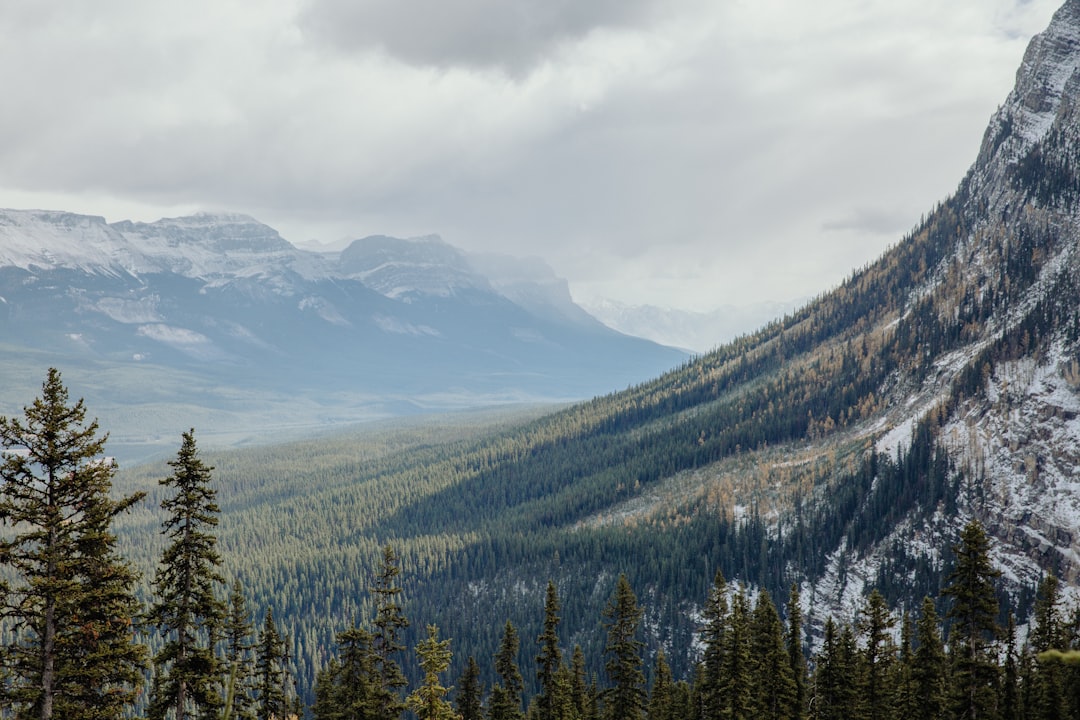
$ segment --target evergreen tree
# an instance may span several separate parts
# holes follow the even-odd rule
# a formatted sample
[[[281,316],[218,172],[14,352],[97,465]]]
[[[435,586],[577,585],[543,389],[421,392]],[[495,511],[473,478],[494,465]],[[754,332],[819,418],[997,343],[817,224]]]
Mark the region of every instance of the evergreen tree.
[[[724,662],[722,672],[721,699],[722,719],[727,720],[749,720],[752,716],[752,691],[754,682],[750,640],[750,614],[746,594],[741,588],[732,599],[729,622],[725,634]]]
[[[807,665],[803,649],[802,615],[800,594],[797,583],[792,583],[787,609],[788,621],[785,640],[787,645],[789,664],[795,685],[795,694],[793,720],[801,720],[805,717],[806,703]]]
[[[228,668],[229,678],[226,706],[229,711],[229,716],[235,720],[254,720],[254,664],[252,656],[253,644],[252,637],[254,629],[240,582],[236,580],[233,585],[229,598],[226,622],[224,629],[225,651],[225,662]]]
[[[913,654],[912,680],[915,693],[916,720],[942,720],[947,717],[948,705],[948,662],[941,636],[938,618],[933,600],[927,597],[923,600],[920,617],[916,624],[916,640],[917,646]]]
[[[1049,650],[1062,650],[1066,648],[1065,628],[1058,605],[1060,596],[1059,580],[1052,572],[1044,577],[1038,587],[1033,615],[1033,626],[1030,639],[1031,647],[1036,656]],[[1060,662],[1054,661],[1040,662],[1033,691],[1034,707],[1027,708],[1029,716],[1036,720],[1060,720],[1067,715],[1064,681],[1065,672]]]
[[[1001,720],[1022,720],[1023,716],[1020,691],[1020,671],[1017,657],[1015,620],[1011,611],[1008,616],[1006,635],[1006,643],[1004,665],[1002,671],[1002,684],[1001,699],[999,704]]]
[[[860,657],[858,685],[862,716],[870,720],[885,720],[891,705],[894,689],[889,682],[892,676],[894,651],[889,632],[895,624],[884,598],[878,590],[874,588],[860,614],[859,629],[864,639],[864,649]]]
[[[401,587],[399,583],[400,570],[398,557],[391,546],[387,544],[383,551],[382,562],[371,591],[374,596],[376,610],[373,633],[374,666],[379,682],[375,689],[374,704],[375,714],[372,720],[397,720],[405,707],[400,694],[407,682],[396,657],[404,648],[401,639],[402,631],[409,626],[400,603]]]
[[[717,570],[708,595],[703,612],[705,623],[702,633],[703,653],[696,685],[699,698],[700,720],[719,720],[723,717],[724,705],[722,693],[725,656],[725,636],[728,620],[727,586],[723,574]]]
[[[603,612],[607,634],[605,668],[611,685],[605,693],[605,716],[611,720],[639,720],[643,717],[647,699],[641,654],[643,643],[637,639],[638,630],[642,617],[642,611],[625,575],[620,574],[614,594]]]
[[[212,714],[224,704],[219,689],[222,683],[222,669],[214,649],[227,610],[215,594],[215,587],[224,581],[220,573],[221,559],[216,547],[217,539],[211,530],[218,524],[216,494],[211,485],[212,468],[205,465],[199,457],[193,430],[183,433],[181,447],[175,459],[168,463],[174,472],[158,484],[172,489],[175,494],[162,500],[161,505],[168,515],[163,522],[163,533],[170,541],[163,553],[153,583],[156,601],[147,614],[149,622],[157,627],[167,640],[154,658],[155,677],[148,713],[151,720],[159,720],[169,716],[179,720],[188,718],[193,710],[200,716]]]
[[[586,660],[581,645],[575,645],[571,658],[571,698],[577,716],[583,720],[595,720],[598,716],[596,704],[596,693],[589,683],[586,668]]]
[[[457,692],[455,698],[455,705],[461,720],[482,720],[483,716],[482,700],[483,690],[480,679],[480,668],[473,656],[469,656],[464,670],[457,685]]]
[[[788,720],[796,713],[796,689],[788,651],[784,644],[783,627],[774,605],[767,591],[762,590],[758,597],[751,623],[751,665],[754,679],[751,695],[751,705],[753,717],[763,720]]]
[[[111,521],[143,497],[139,494],[113,501],[109,496],[116,465],[102,456],[107,436],[99,435],[97,421],[86,422],[83,400],[70,405],[68,392],[57,369],[49,369],[40,397],[24,409],[23,419],[0,417],[0,524],[12,529],[0,537],[0,564],[15,586],[0,585],[0,618],[12,630],[6,646],[0,649],[0,706],[14,710],[20,718],[118,718],[135,698],[146,653],[134,640],[131,629],[137,606],[133,593],[135,575],[129,564],[116,553]]]
[[[265,616],[263,627],[259,634],[255,664],[257,691],[255,707],[257,720],[282,720],[289,707],[287,689],[288,680],[286,644],[275,623],[272,610],[268,609]]]
[[[537,639],[540,649],[536,658],[537,666],[536,670],[540,691],[535,698],[538,720],[553,720],[554,706],[559,700],[556,696],[557,689],[555,681],[559,669],[563,664],[562,653],[559,644],[558,630],[560,605],[555,583],[549,580],[545,600],[543,630]]]
[[[501,681],[493,687],[489,701],[489,720],[518,720],[523,717],[522,706],[523,679],[518,666],[519,639],[516,629],[511,622],[507,621],[504,627],[504,632],[494,659],[496,672]]]
[[[648,720],[676,720],[675,711],[675,690],[672,675],[664,653],[662,649],[657,652],[653,677],[653,683],[648,703],[647,714]]]
[[[952,670],[952,709],[958,716],[972,720],[986,720],[996,717],[997,668],[993,642],[998,632],[997,623],[998,605],[993,582],[1001,574],[992,567],[989,556],[989,540],[980,524],[973,519],[962,530],[959,544],[954,547],[955,567],[942,594],[952,600],[952,606],[946,615],[952,622],[949,642]]]
[[[317,703],[314,712],[315,720],[360,720],[374,716],[374,690],[377,684],[375,672],[371,632],[355,626],[338,634],[336,639],[339,657],[334,659],[318,676],[316,688]]]
[[[838,632],[835,622],[830,616],[825,623],[823,644],[821,652],[817,657],[817,666],[813,680],[813,696],[810,704],[812,720],[849,720],[855,716],[854,699],[854,685],[852,681],[854,673],[854,641],[848,627]]]
[[[449,690],[440,683],[439,676],[449,665],[452,655],[450,648],[450,640],[438,640],[438,628],[434,625],[427,625],[427,638],[418,643],[416,651],[421,669],[424,675],[421,685],[408,696],[406,704],[417,716],[420,720],[460,720],[460,717],[445,697]]]

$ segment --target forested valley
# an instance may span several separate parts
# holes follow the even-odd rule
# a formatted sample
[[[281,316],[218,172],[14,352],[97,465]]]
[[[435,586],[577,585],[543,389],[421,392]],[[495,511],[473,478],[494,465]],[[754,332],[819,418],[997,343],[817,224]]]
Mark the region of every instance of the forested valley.
[[[445,616],[420,600],[425,584],[411,583],[392,543],[374,550],[364,590],[327,644],[295,643],[297,613],[287,587],[272,593],[261,587],[257,606],[241,573],[230,573],[217,538],[221,510],[212,467],[202,460],[193,431],[184,433],[168,475],[158,479],[159,551],[150,583],[140,583],[134,563],[121,552],[113,520],[147,511],[144,492],[114,494],[115,465],[102,454],[105,440],[94,421],[86,422],[82,400],[71,404],[58,372],[52,369],[24,418],[0,418],[0,438],[6,451],[0,471],[0,515],[6,527],[0,550],[5,579],[0,718],[288,718],[393,720],[410,713],[423,720],[605,719],[852,718],[1075,717],[1080,711],[1080,666],[1080,609],[1065,606],[1055,574],[1047,574],[1037,590],[1029,631],[1023,641],[1017,638],[1014,608],[1002,601],[986,532],[973,519],[948,549],[951,559],[937,594],[924,596],[916,608],[894,611],[880,589],[871,592],[853,618],[826,618],[819,628],[808,628],[797,583],[790,586],[779,609],[766,584],[727,583],[723,568],[701,569],[675,561],[685,575],[705,574],[677,595],[689,623],[684,637],[657,632],[655,611],[625,571],[584,598],[551,579],[534,604],[524,592],[515,602],[534,617],[526,632],[508,618],[473,617],[475,634],[448,633],[438,622]],[[905,477],[930,478],[929,503],[942,502],[945,459],[939,451],[920,458],[910,452],[896,463],[873,455],[857,473],[903,489]],[[759,517],[726,529],[733,550],[757,540],[764,574],[822,530],[811,517],[765,544]],[[592,628],[568,634],[562,620],[569,606],[593,608]],[[498,638],[492,652],[466,651],[484,631]],[[875,497],[856,475],[845,483],[863,498]],[[318,578],[297,578],[296,584],[317,590]],[[683,670],[674,671],[669,657],[689,658]],[[313,667],[310,682],[297,669]],[[861,539],[858,522],[848,530]]]

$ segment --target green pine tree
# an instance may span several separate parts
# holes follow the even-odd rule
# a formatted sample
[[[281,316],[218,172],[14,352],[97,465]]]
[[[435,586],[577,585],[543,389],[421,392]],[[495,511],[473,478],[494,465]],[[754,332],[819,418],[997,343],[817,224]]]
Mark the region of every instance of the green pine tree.
[[[612,597],[603,612],[607,633],[605,669],[611,685],[604,694],[605,714],[608,720],[639,720],[643,718],[647,700],[641,653],[643,644],[637,637],[643,614],[626,576],[621,574]]]
[[[256,717],[260,720],[282,720],[289,706],[287,688],[289,676],[287,667],[288,659],[285,640],[282,636],[274,620],[272,610],[268,609],[265,616],[263,627],[259,634],[255,663],[257,699],[255,703]]]
[[[1001,574],[991,566],[989,555],[989,540],[981,525],[973,519],[962,530],[959,544],[953,547],[956,564],[942,593],[953,602],[947,616],[952,622],[949,642],[952,670],[952,709],[957,716],[972,720],[992,720],[997,715],[997,672],[995,640],[999,631],[996,621],[999,609],[993,581]]]
[[[482,705],[483,691],[480,678],[480,667],[473,656],[469,656],[464,670],[458,682],[455,698],[455,706],[461,720],[483,720],[483,709]]]
[[[705,621],[702,633],[702,641],[704,648],[696,685],[700,710],[700,720],[720,720],[724,717],[725,705],[723,697],[726,635],[729,618],[726,582],[722,573],[717,570],[702,613]]]
[[[921,614],[916,624],[916,648],[913,654],[913,666],[911,672],[916,701],[914,719],[919,720],[943,720],[947,717],[948,705],[949,669],[938,618],[933,600],[927,596],[922,603]]]
[[[537,668],[536,672],[540,690],[535,699],[538,720],[554,720],[554,707],[561,699],[557,697],[556,676],[560,667],[564,664],[559,642],[558,632],[560,604],[556,587],[553,581],[549,581],[546,592],[545,600],[543,630],[537,639],[540,649],[536,658]]]
[[[788,720],[796,714],[796,689],[788,652],[784,642],[784,629],[768,591],[762,590],[757,599],[750,626],[751,664],[754,680],[751,691],[751,705],[754,717],[763,720]]]
[[[230,681],[226,701],[229,717],[233,720],[253,720],[255,716],[254,705],[254,683],[253,638],[254,628],[240,581],[235,580],[228,600],[227,615],[224,628],[225,652],[225,663],[228,668]]]
[[[375,603],[375,616],[372,635],[375,673],[379,681],[374,689],[374,715],[372,720],[397,720],[405,707],[400,691],[408,684],[396,657],[405,649],[401,639],[402,632],[410,625],[402,609],[400,597],[403,591],[399,583],[400,570],[398,557],[391,545],[386,545],[383,550],[382,561],[371,590]]]
[[[1060,584],[1056,576],[1052,573],[1045,576],[1039,584],[1033,614],[1033,626],[1030,637],[1031,650],[1037,655],[1050,650],[1062,650],[1067,647],[1065,629],[1059,606]],[[1065,669],[1060,662],[1039,662],[1033,694],[1036,706],[1027,708],[1028,715],[1035,720],[1061,720],[1067,716],[1065,689]]]
[[[517,631],[511,622],[507,621],[504,627],[504,632],[495,656],[495,670],[501,681],[493,686],[489,701],[489,710],[488,717],[492,720],[519,720],[523,717],[522,706],[523,679],[518,665],[519,640]]]
[[[119,718],[136,696],[146,655],[132,636],[132,621],[137,609],[133,593],[135,576],[129,564],[116,553],[111,521],[141,498],[141,493],[112,501],[109,496],[116,464],[102,456],[107,436],[99,435],[97,421],[87,422],[83,400],[70,405],[68,392],[57,369],[49,369],[40,397],[24,408],[23,419],[0,417],[0,523],[11,529],[0,538],[0,566],[14,584],[0,587],[0,619],[10,627],[6,646],[0,649],[0,706],[12,710],[21,718]]]
[[[797,583],[793,583],[791,587],[787,609],[788,620],[785,639],[792,676],[795,683],[795,703],[792,720],[803,720],[806,713],[806,690],[808,669],[803,649],[802,615],[800,594]]]
[[[895,623],[884,598],[875,588],[868,597],[865,606],[861,609],[858,627],[863,637],[863,650],[860,655],[858,685],[862,716],[868,720],[885,720],[889,714],[895,689],[890,682],[893,676],[892,664],[896,656],[890,632]]]
[[[221,561],[213,528],[217,527],[219,509],[216,503],[216,492],[211,485],[213,468],[205,465],[199,456],[192,429],[182,434],[182,443],[176,458],[168,463],[174,472],[158,483],[173,490],[173,495],[162,500],[161,505],[167,516],[163,523],[163,534],[170,540],[162,555],[153,583],[156,600],[148,612],[147,619],[166,638],[163,647],[154,657],[155,678],[148,711],[150,720],[162,720],[167,717],[183,720],[193,715],[203,717],[217,712],[224,701],[219,691],[223,684],[223,670],[214,648],[226,615],[226,605],[217,598],[215,590],[224,580],[220,572]]]
[[[752,696],[754,681],[751,649],[750,612],[745,592],[741,588],[732,598],[729,620],[725,634],[723,664],[720,689],[722,718],[726,720],[748,720],[753,717]]]
[[[675,720],[675,689],[670,667],[662,649],[657,652],[654,668],[653,683],[648,702],[647,715],[648,720]]]
[[[447,669],[452,658],[450,647],[450,640],[438,640],[438,626],[428,625],[426,638],[418,643],[416,650],[423,676],[421,684],[406,699],[407,707],[415,713],[420,720],[461,720],[446,696],[450,690],[442,685],[438,676]]]

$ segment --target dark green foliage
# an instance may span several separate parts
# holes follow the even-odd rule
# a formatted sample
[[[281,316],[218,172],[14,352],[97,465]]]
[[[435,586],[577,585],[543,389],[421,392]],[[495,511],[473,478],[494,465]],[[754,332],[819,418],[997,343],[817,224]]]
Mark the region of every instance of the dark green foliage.
[[[603,613],[607,635],[605,668],[610,685],[604,694],[605,716],[610,720],[639,720],[644,717],[647,700],[641,653],[643,643],[637,638],[643,613],[635,595],[625,575],[620,575],[613,595]]]
[[[794,705],[792,713],[793,720],[800,720],[805,716],[807,675],[807,664],[803,649],[803,637],[801,601],[798,585],[793,583],[791,589],[787,608],[787,618],[788,622],[785,639],[788,653],[788,661],[795,687]]]
[[[166,641],[154,658],[154,684],[149,706],[150,719],[201,717],[215,714],[224,702],[221,692],[225,673],[214,650],[228,610],[216,594],[216,588],[224,582],[220,570],[221,560],[213,530],[217,526],[219,509],[216,503],[216,491],[211,485],[213,468],[201,462],[192,431],[184,432],[178,456],[169,463],[174,472],[159,483],[174,493],[162,500],[161,507],[167,514],[162,531],[168,541],[152,585],[156,600],[147,613],[148,622],[157,627]]]
[[[253,656],[254,640],[253,636],[254,630],[246,600],[240,582],[235,580],[228,601],[228,608],[224,629],[225,655],[224,659],[229,675],[229,690],[226,697],[226,704],[231,720],[254,720],[254,661]]]
[[[818,656],[810,707],[812,720],[848,720],[856,715],[856,697],[852,680],[855,674],[854,640],[848,627],[838,630],[832,618],[826,620],[822,650]]]
[[[860,715],[868,720],[885,720],[893,703],[894,688],[892,684],[895,654],[890,632],[895,623],[882,595],[875,589],[871,593],[860,613],[858,628],[862,636],[862,651],[859,656],[858,673],[858,684]]]
[[[406,648],[401,639],[402,631],[410,625],[400,604],[401,587],[399,583],[400,569],[398,557],[392,547],[388,545],[383,548],[381,565],[371,590],[377,611],[373,622],[372,644],[374,655],[374,667],[378,682],[375,688],[373,720],[395,720],[404,708],[400,690],[408,684],[397,660],[398,654]]]
[[[363,720],[374,716],[376,689],[380,682],[376,674],[371,632],[355,626],[338,634],[337,638],[338,658],[332,660],[320,674],[315,688],[316,702],[314,713],[315,720]]]
[[[770,596],[766,591],[762,591],[757,600],[751,621],[751,658],[754,686],[751,696],[752,716],[763,720],[788,720],[796,714],[797,702],[797,691],[789,654],[784,642],[784,629]]]
[[[500,681],[493,686],[489,701],[488,714],[489,720],[517,720],[523,717],[522,704],[523,679],[520,672],[517,659],[519,648],[518,634],[513,624],[507,621],[504,627],[499,648],[494,658],[495,669]]]
[[[949,669],[935,607],[932,600],[928,597],[923,600],[921,614],[916,626],[916,638],[917,646],[913,654],[913,662],[911,674],[915,697],[915,719],[920,720],[940,720],[946,717],[948,706],[948,697]]]
[[[255,705],[256,717],[260,720],[281,720],[289,707],[288,696],[288,680],[286,645],[274,620],[272,610],[267,610],[263,626],[259,634],[255,662],[256,684],[257,695]]]
[[[470,656],[456,687],[455,705],[461,720],[482,720],[483,716],[482,700],[483,690],[480,680],[480,669],[474,657]]]
[[[556,585],[549,580],[545,598],[543,632],[537,637],[537,642],[540,647],[539,653],[536,659],[537,669],[536,674],[540,690],[535,699],[538,720],[554,720],[555,706],[560,702],[559,689],[556,684],[556,676],[564,663],[559,643],[558,630],[560,605]]]
[[[449,690],[441,684],[439,677],[448,668],[452,655],[449,640],[438,640],[438,627],[429,624],[427,637],[418,644],[416,650],[423,673],[422,683],[407,697],[406,706],[415,713],[419,720],[458,720],[459,717],[445,697]]]
[[[954,713],[974,720],[996,717],[998,671],[993,643],[997,636],[998,605],[994,584],[1000,573],[992,567],[989,555],[989,541],[981,525],[973,520],[966,525],[960,534],[960,543],[953,548],[957,563],[942,594],[951,600],[952,605],[946,616],[952,621],[949,642],[952,672],[952,704]]]
[[[138,612],[134,594],[135,573],[117,553],[111,522],[141,498],[141,493],[114,500],[109,497],[115,465],[103,456],[105,437],[99,435],[96,421],[86,422],[83,401],[72,404],[58,371],[50,369],[42,387],[42,395],[24,409],[23,419],[0,417],[0,523],[12,530],[0,537],[0,567],[15,583],[10,587],[0,586],[0,619],[9,624],[10,639],[0,653],[0,708],[14,709],[23,718],[107,719],[120,717],[135,699],[146,651],[134,641],[132,620]]]

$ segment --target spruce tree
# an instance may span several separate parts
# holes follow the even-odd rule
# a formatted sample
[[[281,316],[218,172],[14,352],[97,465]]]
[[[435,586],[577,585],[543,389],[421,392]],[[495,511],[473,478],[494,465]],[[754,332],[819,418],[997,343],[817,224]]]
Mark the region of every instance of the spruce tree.
[[[255,707],[257,720],[281,720],[289,706],[287,689],[288,679],[286,643],[274,620],[272,610],[268,609],[265,616],[263,627],[259,634],[255,664],[257,697]]]
[[[216,588],[225,582],[220,571],[221,561],[213,528],[217,527],[219,509],[216,503],[216,490],[211,486],[213,468],[202,463],[194,438],[194,429],[182,434],[182,442],[176,458],[168,463],[174,472],[158,483],[174,492],[160,503],[167,516],[163,523],[163,534],[170,540],[162,555],[153,583],[156,601],[148,613],[148,621],[159,629],[166,642],[154,658],[155,678],[148,711],[150,720],[161,720],[167,717],[183,720],[193,715],[200,717],[216,712],[222,705],[223,670],[214,648],[226,615],[226,606],[216,595]]]
[[[1060,593],[1058,578],[1052,573],[1045,576],[1039,585],[1033,614],[1033,626],[1030,637],[1031,647],[1036,656],[1049,650],[1062,650],[1066,648],[1065,630],[1058,605]],[[1033,695],[1036,706],[1028,708],[1028,715],[1037,720],[1060,720],[1067,715],[1064,683],[1065,671],[1061,663],[1056,661],[1039,662]]]
[[[953,547],[956,565],[942,594],[952,600],[952,606],[946,615],[952,622],[949,642],[952,670],[952,702],[954,714],[971,720],[988,720],[996,716],[997,684],[996,650],[993,644],[999,631],[997,624],[998,604],[993,581],[1001,574],[992,567],[989,556],[989,540],[980,524],[973,519],[962,530],[959,544]]]
[[[559,643],[558,630],[560,605],[557,590],[553,581],[548,582],[545,599],[543,630],[537,639],[540,649],[536,658],[537,666],[536,672],[540,690],[535,699],[537,711],[537,720],[554,720],[554,706],[560,700],[557,696],[556,677],[559,669],[564,663]]]
[[[883,720],[887,716],[895,689],[890,683],[893,673],[892,663],[896,659],[890,632],[895,622],[881,593],[874,588],[860,612],[859,629],[863,637],[863,651],[860,657],[858,678],[859,696],[863,716],[869,720]]]
[[[523,679],[518,664],[519,639],[517,631],[511,622],[507,621],[504,627],[504,632],[495,656],[495,670],[501,681],[493,686],[489,701],[489,720],[519,720],[523,717],[522,706]]]
[[[803,649],[802,615],[800,594],[797,583],[792,583],[787,608],[788,621],[785,638],[790,668],[795,685],[795,703],[792,720],[801,720],[805,717],[806,707],[807,664]]]
[[[675,689],[670,667],[662,649],[657,652],[653,676],[653,683],[649,697],[647,716],[648,720],[676,720],[675,713]]]
[[[83,400],[71,404],[58,370],[51,368],[43,384],[41,396],[24,409],[23,419],[0,417],[0,524],[11,529],[0,538],[0,565],[15,584],[0,587],[0,619],[13,629],[6,646],[0,649],[0,706],[14,710],[20,718],[106,719],[119,717],[135,698],[145,659],[144,650],[134,641],[131,630],[137,607],[133,592],[135,575],[130,565],[116,553],[111,521],[143,497],[140,493],[113,501],[109,496],[116,463],[102,456],[107,436],[99,435],[97,421],[87,422]]]
[[[627,578],[620,574],[614,594],[603,612],[607,634],[605,668],[611,685],[605,693],[605,715],[610,720],[638,720],[643,717],[647,699],[641,653],[643,644],[637,637],[638,631],[643,614]]]
[[[762,720],[789,720],[796,713],[796,689],[789,656],[783,640],[783,627],[774,605],[767,591],[761,590],[751,619],[751,665],[753,673],[751,696],[752,716]]]
[[[922,602],[921,615],[916,624],[916,648],[913,654],[912,680],[915,696],[916,720],[940,720],[945,717],[948,709],[948,663],[941,635],[938,618],[933,600],[927,596]]]
[[[750,611],[745,591],[741,588],[732,598],[730,617],[725,636],[724,659],[722,671],[721,699],[722,719],[727,720],[749,720],[752,716],[753,663],[751,653]]]
[[[483,692],[480,677],[480,668],[474,657],[470,655],[457,685],[457,691],[455,697],[455,706],[461,720],[482,720],[483,716],[482,700]]]
[[[702,632],[702,641],[704,648],[697,683],[701,720],[721,720],[724,712],[724,701],[722,696],[727,624],[729,620],[726,582],[722,573],[717,571],[707,597],[703,613],[705,622]]]
[[[421,685],[408,696],[406,701],[407,707],[413,711],[420,720],[460,720],[460,717],[445,697],[449,690],[441,684],[439,677],[449,665],[452,655],[450,648],[450,640],[438,640],[438,626],[428,625],[426,638],[418,643],[416,650],[423,676]]]
[[[229,716],[234,720],[251,720],[255,717],[254,708],[254,664],[252,653],[254,646],[253,637],[254,629],[241,584],[235,580],[229,597],[226,623],[224,629],[225,651],[225,660],[229,678],[226,701]]]
[[[405,648],[401,640],[402,633],[409,624],[401,606],[400,596],[403,592],[399,582],[400,571],[399,559],[392,547],[388,545],[383,548],[382,562],[371,589],[374,598],[376,615],[373,624],[372,638],[374,657],[374,667],[378,682],[374,690],[374,720],[397,720],[405,706],[401,698],[401,690],[408,683],[396,658]]]

